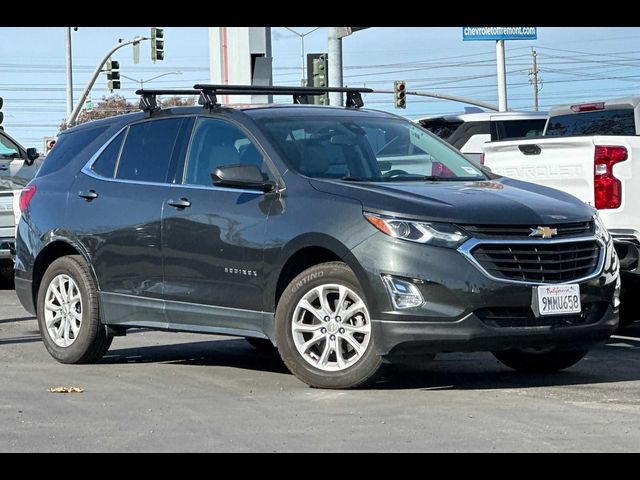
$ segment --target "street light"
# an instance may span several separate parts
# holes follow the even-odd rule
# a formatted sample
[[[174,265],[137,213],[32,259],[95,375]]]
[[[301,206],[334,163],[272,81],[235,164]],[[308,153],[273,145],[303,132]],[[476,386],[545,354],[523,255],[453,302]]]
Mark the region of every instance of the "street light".
[[[181,75],[184,73],[182,72],[177,71],[175,72],[167,72],[156,76],[146,80],[138,79],[133,78],[122,74],[120,74],[121,77],[140,83],[140,89],[143,89],[144,85],[144,83],[148,83],[154,80],[164,76],[171,75]]]
[[[301,86],[305,86],[306,81],[305,68],[305,57],[304,38],[315,31],[322,27],[317,27],[305,33],[301,33],[296,31],[289,27],[283,27],[301,38],[301,69],[302,73]]]

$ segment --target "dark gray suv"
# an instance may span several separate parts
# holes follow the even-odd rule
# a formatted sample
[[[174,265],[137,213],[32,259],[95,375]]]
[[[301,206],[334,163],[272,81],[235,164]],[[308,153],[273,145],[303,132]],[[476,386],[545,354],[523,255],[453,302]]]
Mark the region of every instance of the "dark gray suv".
[[[470,163],[460,153],[418,125],[391,114],[361,108],[360,92],[348,90],[348,108],[295,105],[220,106],[215,100],[216,94],[246,93],[249,87],[195,86],[204,107],[156,108],[155,92],[141,92],[144,111],[89,123],[64,132],[34,180],[22,192],[17,244],[16,289],[24,308],[37,314],[44,344],[53,357],[64,363],[96,362],[105,354],[114,337],[133,327],[245,336],[256,348],[277,348],[286,366],[301,380],[317,388],[351,388],[373,381],[384,360],[457,351],[492,351],[503,363],[520,371],[554,371],[572,366],[595,344],[607,338],[618,324],[619,282],[617,258],[606,230],[591,207],[559,191],[494,175]],[[274,93],[312,94],[316,91],[272,88]]]

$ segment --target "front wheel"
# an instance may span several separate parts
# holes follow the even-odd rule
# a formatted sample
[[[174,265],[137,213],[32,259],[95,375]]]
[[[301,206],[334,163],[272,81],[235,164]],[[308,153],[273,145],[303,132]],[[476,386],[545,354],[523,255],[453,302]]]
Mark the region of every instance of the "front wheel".
[[[292,280],[283,293],[276,310],[276,329],[278,350],[285,364],[294,375],[312,387],[342,389],[362,386],[373,381],[382,366],[382,358],[376,354],[370,315],[362,290],[354,274],[348,266],[340,262],[330,262],[311,267]]]
[[[37,309],[38,324],[43,342],[49,353],[59,362],[75,364],[96,362],[106,353],[114,337],[107,334],[106,328],[101,322],[97,294],[97,286],[82,256],[74,255],[60,258],[54,261],[45,272],[38,292]]]
[[[566,369],[576,364],[587,354],[588,350],[584,349],[576,350],[561,350],[557,348],[542,349],[510,350],[493,352],[493,355],[503,364],[517,371],[527,373],[551,373]]]

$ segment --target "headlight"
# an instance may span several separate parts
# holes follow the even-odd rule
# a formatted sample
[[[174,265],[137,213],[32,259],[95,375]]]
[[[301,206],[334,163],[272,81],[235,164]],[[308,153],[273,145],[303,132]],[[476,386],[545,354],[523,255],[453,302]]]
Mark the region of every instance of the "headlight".
[[[419,243],[451,248],[456,248],[469,237],[457,227],[451,224],[435,222],[423,222],[407,220],[364,212],[364,216],[372,225],[382,232],[392,237]]]
[[[600,216],[597,214],[593,217],[595,225],[595,235],[606,243],[608,243],[611,237],[605,225]]]

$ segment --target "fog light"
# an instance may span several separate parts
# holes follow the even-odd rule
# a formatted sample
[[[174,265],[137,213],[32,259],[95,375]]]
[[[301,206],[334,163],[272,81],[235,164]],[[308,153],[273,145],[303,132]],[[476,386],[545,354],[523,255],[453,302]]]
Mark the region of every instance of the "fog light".
[[[619,275],[618,276],[616,281],[616,285],[614,290],[613,301],[612,303],[614,308],[618,308],[620,305],[621,283],[621,279]]]
[[[420,307],[425,302],[418,288],[413,283],[396,278],[390,275],[383,275],[383,279],[395,309],[404,309]]]

